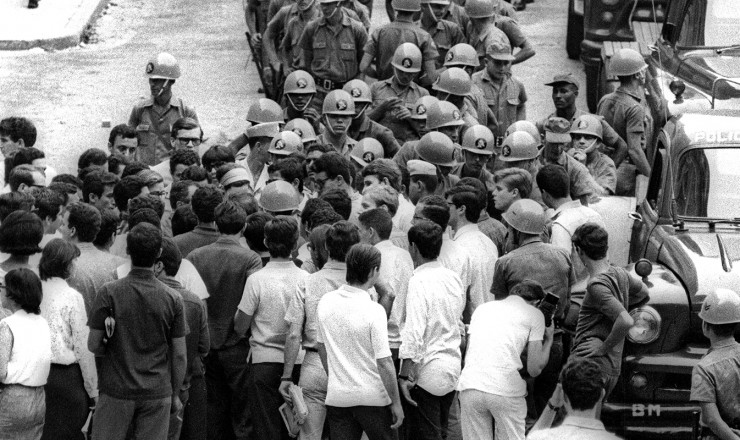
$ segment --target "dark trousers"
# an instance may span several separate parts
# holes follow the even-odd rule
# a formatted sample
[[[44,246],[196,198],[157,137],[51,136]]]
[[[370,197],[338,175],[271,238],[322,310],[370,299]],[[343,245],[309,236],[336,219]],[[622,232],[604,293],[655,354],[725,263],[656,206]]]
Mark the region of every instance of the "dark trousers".
[[[192,376],[190,383],[190,387],[188,391],[189,396],[185,407],[180,440],[205,440],[207,436],[207,396],[206,385],[204,376]]]
[[[252,418],[255,438],[275,440],[280,439],[287,440],[291,439],[279,412],[279,407],[285,402],[279,390],[283,368],[283,363],[254,363],[250,365],[247,380],[247,392],[249,396],[249,407]],[[298,382],[300,368],[294,368],[294,383]]]
[[[207,392],[207,398],[208,440],[246,440],[250,438],[250,423],[247,405],[246,379],[248,370],[247,359],[249,347],[245,340],[233,346],[210,351],[204,361]]]
[[[118,399],[104,394],[100,394],[97,406],[93,418],[92,440],[122,440],[129,438],[136,440],[166,440],[168,434],[171,397],[148,400],[128,400]]]
[[[548,362],[538,377],[534,378],[533,393],[527,395],[528,407],[528,413],[527,418],[537,420],[547,404],[548,400],[552,395],[559,381],[559,376],[563,363],[563,353],[564,347],[562,333],[554,334],[554,338]],[[533,408],[535,413],[530,413]]]
[[[409,405],[405,407],[406,413],[406,417],[403,424],[407,426],[407,432],[414,436],[412,437],[419,440],[441,440],[447,438],[447,430],[451,405],[454,399],[455,392],[454,391],[442,396],[437,396],[430,393],[418,386],[416,386],[410,390],[411,398],[417,403],[416,407]]]
[[[81,429],[88,417],[90,403],[86,392],[80,367],[78,362],[70,365],[52,364],[50,370],[47,382],[45,386],[46,414],[42,440],[83,440]]]
[[[375,406],[335,407],[327,405],[327,417],[329,424],[331,440],[360,440],[364,431],[369,440],[394,440],[397,436],[391,428],[392,423],[392,414],[388,406],[379,407]]]

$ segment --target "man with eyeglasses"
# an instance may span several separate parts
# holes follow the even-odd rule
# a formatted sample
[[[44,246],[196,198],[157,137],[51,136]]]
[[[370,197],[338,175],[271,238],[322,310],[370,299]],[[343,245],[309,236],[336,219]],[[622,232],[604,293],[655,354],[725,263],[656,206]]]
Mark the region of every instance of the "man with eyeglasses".
[[[6,192],[22,192],[29,193],[34,188],[45,188],[45,176],[39,169],[31,165],[23,164],[24,165],[19,165],[12,169],[9,176],[9,191],[3,191]]]
[[[177,119],[172,126],[171,133],[171,144],[175,150],[190,150],[197,153],[203,139],[203,131],[196,119],[187,117]],[[151,168],[151,169],[161,175],[166,187],[170,187],[173,182],[173,177],[170,168],[170,159],[168,158]]]

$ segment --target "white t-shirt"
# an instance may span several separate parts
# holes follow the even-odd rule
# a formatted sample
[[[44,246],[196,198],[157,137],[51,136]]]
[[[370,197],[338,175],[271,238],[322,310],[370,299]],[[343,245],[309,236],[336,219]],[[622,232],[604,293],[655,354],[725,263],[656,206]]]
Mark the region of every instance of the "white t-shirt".
[[[379,278],[386,283],[394,292],[395,298],[388,321],[388,328],[389,340],[391,348],[396,348],[400,347],[401,341],[400,333],[403,327],[406,313],[405,310],[407,293],[409,281],[414,271],[414,266],[410,255],[408,252],[393,244],[389,240],[385,240],[374,245],[381,253],[381,264],[379,272]]]
[[[453,239],[456,244],[468,254],[471,271],[471,283],[470,294],[471,310],[475,310],[480,305],[494,299],[490,291],[493,281],[496,260],[498,259],[498,250],[495,244],[484,234],[479,229],[477,224],[468,224],[457,230]]]
[[[543,314],[534,307],[528,304],[520,296],[512,295],[505,299],[482,304],[473,313],[468,332],[470,336],[463,370],[457,388],[460,391],[471,389],[506,397],[522,397],[526,395],[526,383],[518,372],[523,366],[520,358],[528,341],[543,341],[545,327]]]
[[[325,294],[319,302],[317,311],[319,328],[317,340],[326,346],[328,369],[328,382],[325,402],[327,406],[343,407],[366,406],[388,406],[391,400],[381,379],[376,360],[391,356],[388,340],[386,313],[381,305],[373,302],[368,292],[348,285],[343,285],[337,290]]]

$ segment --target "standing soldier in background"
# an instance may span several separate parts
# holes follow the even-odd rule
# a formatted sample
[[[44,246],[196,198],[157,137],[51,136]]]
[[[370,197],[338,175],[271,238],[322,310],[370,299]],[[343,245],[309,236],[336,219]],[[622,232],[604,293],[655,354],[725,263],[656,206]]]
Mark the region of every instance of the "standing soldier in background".
[[[436,59],[436,68],[440,69],[446,59],[448,50],[456,45],[467,41],[465,36],[459,25],[443,18],[443,17],[451,0],[421,0],[421,28],[430,34],[437,48],[438,56]]]
[[[355,104],[355,114],[351,123],[348,133],[351,138],[360,141],[366,138],[372,138],[380,143],[383,149],[383,157],[393,157],[400,148],[400,147],[394,136],[393,132],[388,128],[374,121],[368,117],[367,112],[372,102],[371,91],[367,83],[361,80],[352,80],[346,84],[343,90],[350,94]]]
[[[263,38],[264,51],[273,72],[280,72],[281,63],[285,75],[291,73],[299,62],[302,55],[298,42],[305,27],[308,22],[320,16],[320,12],[315,0],[301,0],[282,7],[269,22]]]
[[[289,121],[298,118],[304,119],[310,122],[315,132],[319,132],[320,121],[320,115],[316,109],[310,106],[311,102],[317,91],[314,79],[308,72],[301,70],[297,70],[288,75],[284,84],[284,88],[285,106],[283,112],[284,120]]]
[[[151,97],[143,100],[135,105],[129,118],[128,125],[136,130],[139,142],[138,155],[138,160],[148,165],[155,165],[167,158],[172,148],[170,135],[172,126],[179,118],[188,117],[198,120],[195,110],[191,107],[186,106],[182,100],[173,96],[172,91],[172,86],[181,74],[179,64],[173,56],[167,53],[161,53],[147,63],[145,72],[149,82]]]
[[[495,25],[495,9],[493,3],[489,0],[471,0],[466,3],[465,10],[469,18],[469,22],[470,28],[467,30],[469,43],[476,49],[481,65],[484,65],[487,48],[496,42],[506,46],[510,46],[510,41],[506,34]]]

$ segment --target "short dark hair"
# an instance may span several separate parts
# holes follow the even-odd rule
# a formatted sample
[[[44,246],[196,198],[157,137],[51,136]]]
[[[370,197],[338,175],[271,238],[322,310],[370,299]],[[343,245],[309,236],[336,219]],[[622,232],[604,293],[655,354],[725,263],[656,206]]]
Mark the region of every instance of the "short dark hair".
[[[436,195],[426,196],[417,203],[423,206],[421,213],[425,218],[439,225],[444,230],[447,228],[450,216],[449,208],[445,199]]]
[[[226,198],[230,201],[242,207],[244,210],[247,216],[251,215],[259,211],[259,205],[256,199],[253,194],[246,192],[233,192],[228,194]]]
[[[109,243],[112,237],[116,234],[119,222],[119,217],[114,210],[108,209],[101,212],[101,224],[100,229],[92,243],[96,246],[103,246]]]
[[[177,207],[172,215],[171,221],[172,227],[172,233],[174,237],[194,230],[198,223],[198,220],[190,204]]]
[[[133,266],[142,267],[151,267],[155,262],[162,246],[162,234],[160,229],[148,223],[140,223],[132,228],[127,235],[127,247],[131,260]]]
[[[191,180],[195,182],[200,182],[204,180],[210,182],[210,177],[207,170],[202,166],[196,165],[192,165],[185,169],[181,175],[181,179],[186,180]]]
[[[212,145],[204,154],[202,158],[202,166],[209,172],[213,167],[217,168],[226,163],[231,163],[235,162],[235,156],[231,149],[222,145]]]
[[[42,222],[37,215],[31,213],[26,211],[14,211],[5,218],[0,225],[0,251],[8,254],[26,256],[41,252],[39,245],[43,237],[44,230]]]
[[[456,186],[451,188],[445,193],[445,197],[450,198],[452,202],[456,207],[465,206],[465,216],[466,220],[472,223],[477,223],[480,217],[481,211],[483,207],[480,204],[478,197],[478,193],[475,188],[468,186]]]
[[[582,411],[591,409],[595,407],[602,397],[602,391],[605,387],[605,382],[601,366],[593,360],[588,358],[577,357],[570,359],[562,369],[560,375],[560,381],[562,385],[564,394],[573,409]]]
[[[52,182],[48,187],[48,189],[55,191],[60,194],[61,194],[64,200],[64,204],[65,206],[69,204],[70,195],[77,195],[78,191],[78,187],[74,185],[68,183],[62,182]]]
[[[178,207],[178,202],[185,202],[190,203],[189,196],[189,188],[192,186],[198,186],[195,182],[188,180],[180,180],[173,183],[170,188],[170,198],[169,200],[171,208],[174,210]]]
[[[125,167],[129,165],[131,161],[129,158],[117,153],[109,155],[107,160],[108,166],[108,172],[114,173],[114,174],[118,175],[120,166],[123,165],[125,170]]]
[[[217,188],[209,185],[198,188],[192,196],[191,203],[194,212],[201,223],[209,223],[215,221],[215,215],[214,213],[217,206],[223,202],[223,195]]]
[[[145,169],[147,170],[142,170],[136,175],[144,181],[147,187],[154,185],[158,183],[163,183],[164,181],[162,175],[155,171],[151,169]]]
[[[0,135],[8,136],[14,142],[18,142],[18,140],[23,139],[25,147],[30,147],[34,145],[37,139],[37,131],[35,125],[28,119],[24,117],[8,117],[0,121]]]
[[[35,200],[36,214],[43,220],[50,218],[52,221],[56,220],[60,212],[60,210],[65,203],[66,195],[50,188],[39,188],[32,192]]]
[[[145,181],[137,176],[132,175],[124,177],[115,185],[113,194],[115,203],[120,212],[127,212],[129,200],[134,197],[140,195],[142,188],[146,187]]]
[[[379,269],[381,262],[381,254],[379,250],[372,245],[359,243],[352,246],[347,253],[345,258],[347,267],[346,276],[346,280],[348,284],[363,284],[368,281],[370,275],[373,269]]]
[[[729,337],[733,335],[737,329],[738,323],[714,324],[704,321],[708,328],[709,328],[719,337]]]
[[[101,149],[95,148],[89,148],[83,152],[80,156],[78,160],[78,170],[84,170],[92,165],[96,165],[101,166],[107,165],[107,161],[108,153]]]
[[[217,168],[216,173],[216,179],[220,182],[224,175],[225,175],[230,171],[241,167],[241,165],[234,163],[226,163]]]
[[[171,130],[171,137],[177,137],[178,131],[183,130],[189,130],[197,128],[201,129],[200,139],[204,138],[203,137],[203,131],[197,120],[189,117],[184,117],[176,120],[173,124]]]
[[[360,214],[358,220],[366,228],[371,228],[375,230],[381,240],[385,240],[389,239],[393,228],[392,217],[390,213],[383,209],[378,208],[368,210]]]
[[[0,194],[0,222],[2,222],[6,219],[8,215],[15,211],[23,211],[30,212],[35,203],[34,197],[29,194],[16,192],[11,192],[9,193]]]
[[[334,147],[328,144],[314,143],[306,148],[306,155],[307,155],[315,151],[318,151],[325,154],[334,151],[336,151]]]
[[[321,269],[326,262],[328,252],[326,248],[326,233],[331,226],[327,224],[324,224],[312,229],[308,237],[308,245],[311,249],[312,259],[317,269]]]
[[[198,155],[195,151],[183,149],[173,151],[170,157],[170,161],[169,166],[170,172],[174,177],[175,170],[177,165],[184,165],[188,167],[192,165],[200,165],[201,163],[200,159]]]
[[[68,227],[75,227],[78,238],[80,242],[93,242],[99,232],[102,219],[100,212],[95,206],[85,203],[73,203],[67,207],[68,217]]]
[[[45,154],[40,150],[34,147],[30,147],[28,148],[23,148],[16,152],[12,159],[12,165],[13,167],[24,164],[32,165],[33,160],[45,158]]]
[[[421,256],[425,259],[432,260],[438,258],[440,253],[443,242],[443,229],[437,224],[428,220],[424,220],[415,223],[409,230],[408,235],[409,244],[416,246]]]
[[[266,223],[264,230],[264,236],[265,244],[272,258],[289,258],[298,240],[298,226],[294,217],[282,216],[278,216]]]
[[[144,195],[139,195],[129,200],[129,215],[133,215],[138,210],[146,208],[152,209],[157,215],[161,219],[164,214],[165,208],[164,203],[159,197],[148,194]]]
[[[151,168],[143,162],[135,161],[131,161],[133,162],[128,163],[124,169],[121,178],[124,178],[128,176],[138,175],[138,173],[144,170],[148,170]]]
[[[539,301],[543,299],[546,294],[543,287],[537,280],[525,279],[511,288],[510,295],[520,296],[526,301]]]
[[[344,191],[340,189],[333,189],[320,195],[319,198],[329,203],[334,211],[340,215],[344,220],[348,220],[351,214],[352,208],[352,201],[349,195]]]
[[[256,252],[266,252],[268,249],[264,242],[264,232],[266,224],[275,218],[273,215],[266,212],[257,212],[247,217],[246,222],[246,227],[243,234],[250,249]]]
[[[229,201],[223,201],[214,209],[215,222],[220,233],[230,235],[240,233],[245,226],[247,217],[244,211],[239,205]]]
[[[410,177],[410,182],[413,183],[421,182],[429,193],[434,193],[436,190],[439,183],[437,176],[425,175],[414,175]]]
[[[52,178],[51,183],[64,183],[73,185],[77,188],[81,190],[83,185],[83,181],[74,175],[66,173],[62,173],[64,174],[59,174]]]
[[[338,261],[344,262],[348,251],[354,245],[360,242],[359,231],[357,226],[345,220],[333,224],[327,231],[326,236],[326,244],[328,251],[329,257]]]
[[[109,134],[108,142],[111,146],[114,144],[116,137],[120,136],[122,138],[137,138],[136,131],[131,127],[126,124],[118,124],[112,128]]]
[[[480,179],[471,177],[466,177],[461,179],[455,186],[467,186],[471,187],[476,190],[476,193],[481,209],[486,209],[488,204],[488,190],[485,185]]]
[[[571,239],[574,246],[580,249],[592,260],[599,260],[606,258],[608,250],[608,233],[604,228],[597,224],[592,222],[588,222],[579,226],[575,231]]]
[[[303,192],[303,183],[306,176],[306,171],[303,162],[298,159],[293,157],[289,157],[278,161],[274,164],[270,165],[267,172],[280,172],[281,178],[286,181],[292,184],[294,180],[298,180],[298,192]]]
[[[74,259],[80,256],[80,249],[74,244],[62,239],[56,238],[47,243],[42,252],[38,270],[41,280],[45,281],[53,277],[58,277],[66,280],[71,275],[72,263]]]
[[[98,197],[102,196],[106,186],[114,187],[119,181],[117,175],[109,172],[101,171],[95,171],[86,175],[82,185],[83,200],[89,203],[89,197],[91,193]]]
[[[340,221],[346,220],[332,208],[330,207],[328,208],[321,208],[314,212],[311,216],[308,221],[308,228],[313,229],[319,226],[324,224],[331,225]]]
[[[128,217],[128,227],[131,228],[141,223],[147,223],[161,229],[161,221],[158,215],[153,209],[149,208],[140,208]]]
[[[6,295],[25,311],[30,314],[40,315],[40,306],[43,297],[41,281],[37,275],[31,270],[27,268],[17,268],[9,271],[5,276]]]
[[[315,173],[324,172],[330,180],[340,176],[343,178],[346,184],[351,185],[352,181],[352,166],[348,159],[335,151],[330,151],[317,158],[313,164],[313,169]]]
[[[401,192],[401,185],[402,175],[398,165],[392,159],[376,159],[363,168],[361,173],[363,178],[369,176],[376,176],[378,180],[382,182],[384,178],[387,179],[391,187],[398,192]]]
[[[12,191],[17,191],[22,183],[28,186],[32,186],[34,182],[33,179],[33,173],[37,172],[42,173],[40,171],[31,165],[27,164],[23,164],[13,167],[9,176],[9,184]]]
[[[545,191],[553,197],[558,199],[568,197],[570,193],[570,186],[568,173],[566,171],[562,166],[554,164],[548,164],[538,170],[536,177],[536,183],[541,191]]]
[[[301,213],[301,222],[305,224],[310,228],[309,221],[314,212],[320,209],[329,209],[334,210],[328,202],[319,198],[311,198],[307,200]]]
[[[179,270],[181,264],[182,258],[181,252],[173,239],[169,237],[163,237],[161,245],[162,252],[157,259],[157,261],[162,262],[164,267],[164,271],[167,276],[174,277]]]

